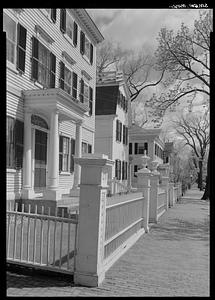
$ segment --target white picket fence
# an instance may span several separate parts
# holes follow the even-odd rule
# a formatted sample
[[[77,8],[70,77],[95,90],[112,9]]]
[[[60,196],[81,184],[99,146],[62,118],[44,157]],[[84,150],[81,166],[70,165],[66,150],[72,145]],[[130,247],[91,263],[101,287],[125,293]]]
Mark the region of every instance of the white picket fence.
[[[58,217],[58,208],[55,209],[55,216],[50,215],[50,207],[46,216],[44,213],[44,206],[42,206],[42,214],[37,213],[38,209],[36,204],[34,213],[31,212],[31,205],[27,206],[29,211],[25,212],[24,205],[23,203],[21,211],[18,211],[18,206],[16,203],[15,210],[11,209],[11,205],[7,211],[7,239],[6,243],[7,255],[7,262],[11,263],[31,266],[39,268],[71,274],[75,269],[76,245],[77,228],[78,220],[77,215],[73,218],[64,218],[64,211],[62,211],[62,215]]]

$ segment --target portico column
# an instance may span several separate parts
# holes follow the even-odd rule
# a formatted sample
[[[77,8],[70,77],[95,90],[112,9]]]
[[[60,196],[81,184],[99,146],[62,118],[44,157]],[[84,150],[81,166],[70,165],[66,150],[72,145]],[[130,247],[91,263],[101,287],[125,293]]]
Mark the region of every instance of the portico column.
[[[82,122],[77,122],[76,125],[76,134],[75,151],[75,157],[77,158],[81,158],[82,156]],[[81,166],[79,164],[75,163],[74,170],[74,177],[73,190],[78,188],[78,186],[80,183],[80,178]]]
[[[48,176],[48,184],[47,189],[44,194],[45,199],[50,200],[56,200],[61,199],[61,194],[59,190],[59,134],[58,125],[59,127],[58,120],[58,111],[54,109],[51,114],[50,138],[49,149],[49,155]]]
[[[23,186],[21,194],[23,199],[29,199],[33,198],[32,181],[32,141],[31,134],[32,136],[31,129],[31,117],[32,113],[31,110],[26,109],[25,111],[24,118],[24,152],[23,171]]]

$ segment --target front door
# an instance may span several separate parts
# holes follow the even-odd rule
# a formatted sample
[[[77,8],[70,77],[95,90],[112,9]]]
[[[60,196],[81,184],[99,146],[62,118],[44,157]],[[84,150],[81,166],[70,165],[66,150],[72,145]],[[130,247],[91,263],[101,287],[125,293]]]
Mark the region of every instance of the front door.
[[[46,179],[47,159],[47,134],[46,132],[35,129],[35,151],[34,180],[34,188],[37,189],[41,189],[46,187]]]

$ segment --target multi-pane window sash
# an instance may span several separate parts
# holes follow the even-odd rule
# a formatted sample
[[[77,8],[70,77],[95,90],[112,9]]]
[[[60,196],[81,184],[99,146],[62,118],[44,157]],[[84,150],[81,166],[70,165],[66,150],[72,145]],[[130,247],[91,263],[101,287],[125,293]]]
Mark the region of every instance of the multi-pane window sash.
[[[13,64],[15,65],[15,62],[18,70],[24,73],[25,71],[25,67],[26,45],[26,41],[27,31],[20,23],[16,24],[16,22],[7,15],[8,14],[3,13],[3,29],[6,33],[7,41],[7,60]]]
[[[116,161],[115,159],[115,176],[117,180],[121,180],[121,162],[118,158]]]
[[[59,143],[59,171],[69,171],[69,139],[68,137],[60,136]]]
[[[55,80],[56,62],[56,58],[54,54],[50,52],[47,48],[34,37],[32,39],[32,79],[37,81],[41,84],[46,88],[54,88],[55,86]]]
[[[72,94],[73,98],[77,99],[77,75],[75,72],[71,72],[65,65],[61,60],[60,65],[60,76],[59,80],[60,84],[60,88],[61,88],[67,92],[68,94]]]
[[[89,60],[92,65],[93,63],[93,46],[91,42],[90,44],[90,42],[86,37],[83,31],[80,31],[80,52],[82,55],[86,55],[86,56]]]
[[[85,142],[82,142],[82,154],[87,153],[92,153],[92,145]]]
[[[116,141],[117,141],[121,142],[122,136],[122,123],[118,120],[116,120]]]
[[[89,86],[85,83],[83,79],[81,77],[80,82],[80,92],[79,96],[80,102],[84,103],[88,105],[89,105]]]
[[[147,154],[148,152],[148,143],[135,143],[135,154],[144,154],[144,151],[145,149]]]
[[[69,12],[65,9],[61,9],[60,12],[60,30],[64,33],[65,33],[70,37],[73,42],[73,45],[76,46],[77,46],[77,40],[78,26],[77,24],[73,19]]]
[[[11,168],[18,169],[22,168],[23,160],[23,153],[24,133],[24,124],[23,122],[18,120],[11,117],[7,117],[7,164],[7,168]]]

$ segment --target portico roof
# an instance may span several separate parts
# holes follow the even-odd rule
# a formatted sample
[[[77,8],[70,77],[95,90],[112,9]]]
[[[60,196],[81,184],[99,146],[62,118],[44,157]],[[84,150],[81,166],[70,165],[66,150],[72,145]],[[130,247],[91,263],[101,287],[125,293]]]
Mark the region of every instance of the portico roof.
[[[58,110],[59,114],[59,121],[70,120],[74,120],[72,121],[78,122],[82,121],[85,113],[89,110],[88,105],[77,100],[63,90],[59,88],[53,88],[49,89],[44,89],[24,90],[22,91],[24,98],[24,105],[25,109],[29,109],[35,112],[40,113],[49,117],[53,110]]]

